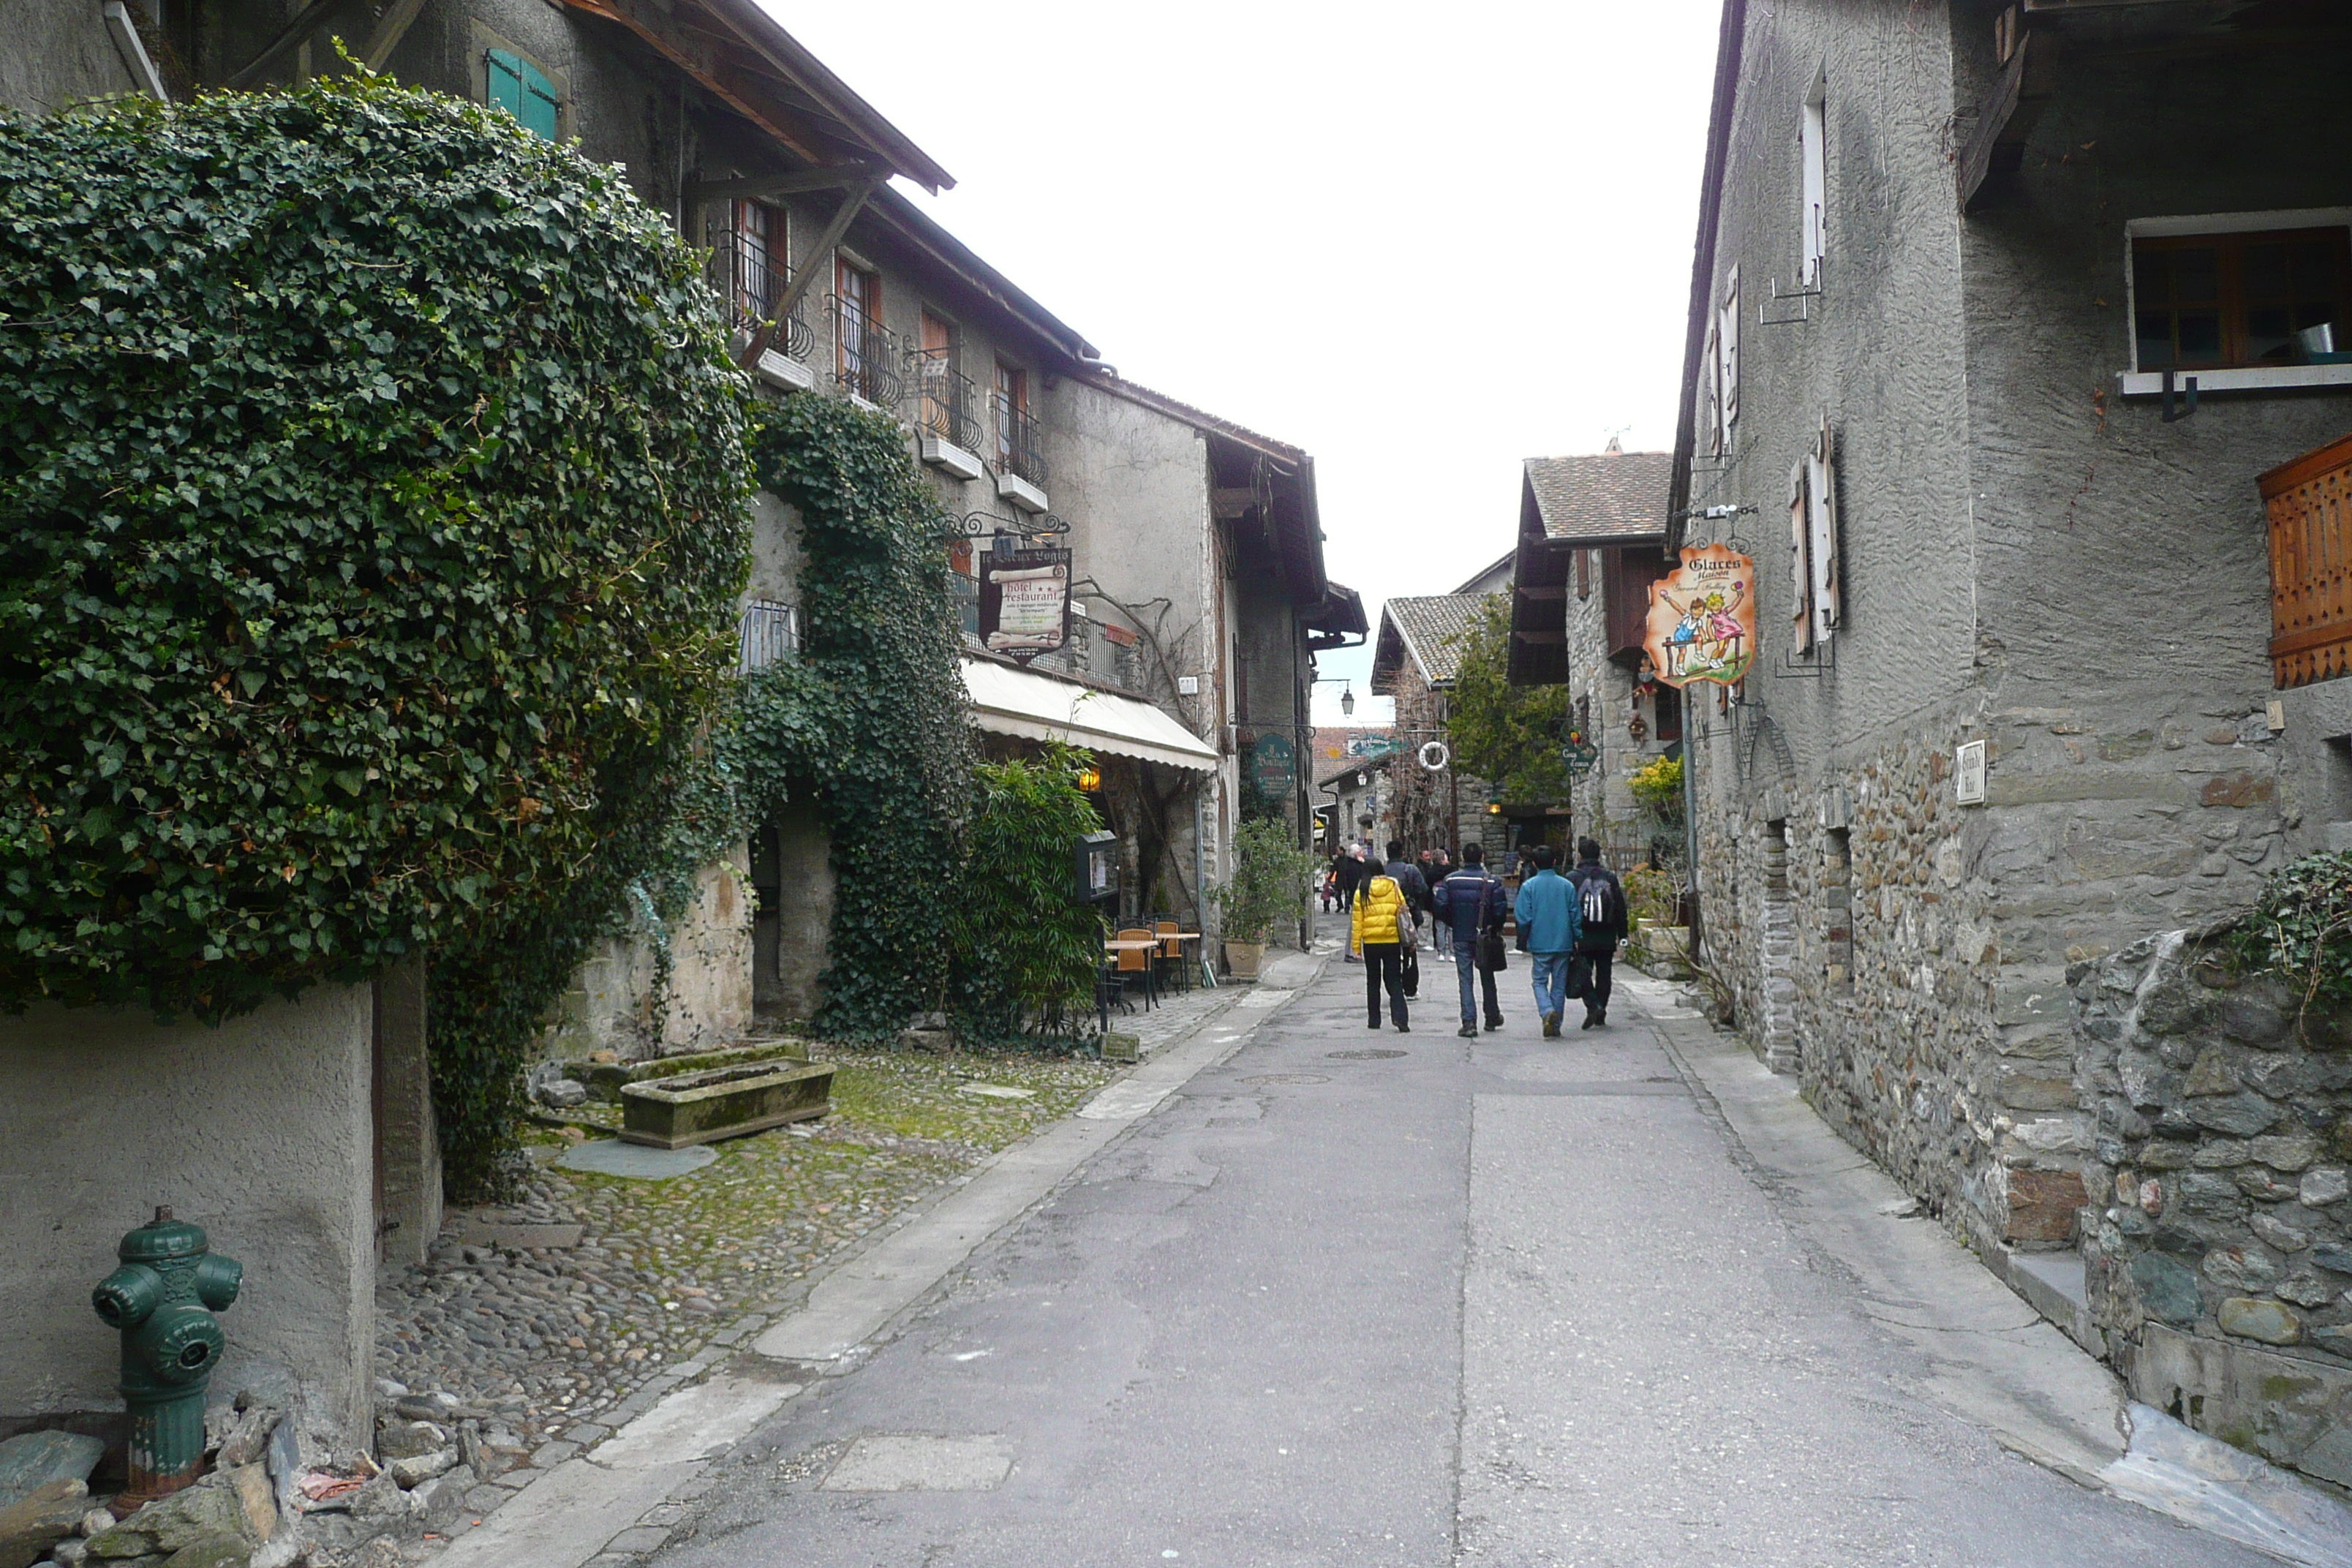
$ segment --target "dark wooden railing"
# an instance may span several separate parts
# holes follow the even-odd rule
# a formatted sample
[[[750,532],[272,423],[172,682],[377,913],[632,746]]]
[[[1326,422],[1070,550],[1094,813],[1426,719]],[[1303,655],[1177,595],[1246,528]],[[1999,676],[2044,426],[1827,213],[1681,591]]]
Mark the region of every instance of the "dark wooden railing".
[[[2273,627],[2270,648],[2276,687],[2285,689],[2352,673],[2352,435],[2263,474],[2258,484],[2267,510],[2273,604]]]

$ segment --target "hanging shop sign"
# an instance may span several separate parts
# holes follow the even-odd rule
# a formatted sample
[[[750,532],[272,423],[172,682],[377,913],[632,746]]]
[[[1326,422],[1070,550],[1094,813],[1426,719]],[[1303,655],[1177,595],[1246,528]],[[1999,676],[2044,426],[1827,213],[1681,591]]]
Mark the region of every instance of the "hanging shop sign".
[[[1753,560],[1722,543],[1682,549],[1682,566],[1651,585],[1644,648],[1658,679],[1677,689],[1700,681],[1732,686],[1744,678],[1754,660],[1757,639]]]
[[[1561,759],[1571,779],[1580,779],[1591,773],[1600,762],[1599,746],[1590,739],[1580,726],[1572,726],[1567,732],[1561,753]]]
[[[1060,650],[1068,642],[1072,552],[1064,548],[1040,547],[992,550],[982,558],[980,600],[980,634],[984,646],[1024,664],[1038,657]]]
[[[1294,790],[1297,777],[1295,749],[1289,738],[1277,733],[1266,733],[1259,736],[1250,750],[1250,776],[1260,793],[1273,796],[1286,796]]]

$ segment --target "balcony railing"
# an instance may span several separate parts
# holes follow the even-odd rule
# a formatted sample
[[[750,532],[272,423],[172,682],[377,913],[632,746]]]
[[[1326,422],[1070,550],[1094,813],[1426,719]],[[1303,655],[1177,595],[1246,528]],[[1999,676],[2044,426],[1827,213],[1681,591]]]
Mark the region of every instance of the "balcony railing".
[[[956,370],[952,349],[922,350],[914,360],[919,400],[919,424],[923,431],[975,455],[982,449],[983,437],[977,413],[977,391],[972,382]]]
[[[1138,650],[1133,645],[1114,641],[1099,623],[1074,613],[1070,621],[1070,637],[1061,651],[1035,659],[1034,667],[1088,678],[1140,694],[1142,679]]]
[[[728,304],[732,324],[740,331],[754,332],[773,315],[773,306],[783,299],[793,277],[790,266],[770,255],[761,240],[732,228],[710,230],[709,283]],[[804,295],[772,340],[772,347],[794,361],[808,363],[815,347],[815,335],[804,319],[807,300]]]
[[[1002,391],[992,395],[997,437],[996,458],[1003,468],[1042,489],[1046,484],[1046,470],[1043,455],[1041,428],[1034,417],[1014,405]]]
[[[2352,436],[2263,474],[2258,484],[2267,510],[2273,602],[2273,627],[2270,648],[2276,687],[2285,689],[2352,673]]]
[[[895,410],[906,387],[901,367],[906,357],[899,338],[867,314],[862,305],[836,295],[828,296],[836,342],[835,379],[840,389],[884,409]]]

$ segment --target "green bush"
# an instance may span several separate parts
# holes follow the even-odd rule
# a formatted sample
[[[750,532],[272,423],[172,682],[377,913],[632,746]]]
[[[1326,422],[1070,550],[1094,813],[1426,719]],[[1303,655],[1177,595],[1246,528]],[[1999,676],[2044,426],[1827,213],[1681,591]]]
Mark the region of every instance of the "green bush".
[[[215,1021],[320,981],[353,981],[422,948],[434,963],[436,1082],[460,1185],[504,1132],[515,1056],[664,834],[729,666],[733,601],[746,571],[745,395],[696,258],[613,170],[530,135],[503,114],[369,79],[314,80],[292,93],[123,101],[45,119],[0,121],[0,1000],[131,1005]]]
[[[2228,939],[2237,959],[2247,968],[2273,971],[2298,991],[2306,1005],[2340,1008],[2352,1004],[2352,853],[2332,851],[2315,854],[2287,864],[2268,879],[2253,912]]]
[[[1315,855],[1294,847],[1290,825],[1279,818],[1265,818],[1243,824],[1234,836],[1232,876],[1209,894],[1223,914],[1223,940],[1251,943],[1265,943],[1277,924],[1297,919],[1306,907],[1306,889],[1322,864]]]
[[[1048,1034],[1073,1032],[1089,1016],[1102,921],[1093,907],[1073,901],[1074,846],[1078,836],[1101,829],[1101,818],[1076,782],[1087,754],[1055,747],[1042,759],[980,764],[963,870],[946,903],[954,953],[951,994],[969,1032],[982,1037],[1011,1037],[1028,1030]]]
[[[1628,775],[1628,785],[1637,803],[1662,823],[1681,822],[1684,813],[1683,789],[1684,765],[1680,758],[1661,756]]]

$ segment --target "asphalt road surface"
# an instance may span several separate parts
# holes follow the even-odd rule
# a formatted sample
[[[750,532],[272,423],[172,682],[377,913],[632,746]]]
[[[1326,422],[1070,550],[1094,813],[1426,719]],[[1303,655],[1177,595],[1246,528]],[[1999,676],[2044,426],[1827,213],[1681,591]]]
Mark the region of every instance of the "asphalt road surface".
[[[1608,1030],[1540,1039],[1520,967],[1508,975],[1504,1031],[1458,1039],[1451,973],[1430,959],[1412,1034],[1365,1028],[1361,970],[1334,962],[1222,1064],[1202,1071],[999,1243],[981,1250],[892,1340],[793,1401],[722,1466],[661,1568],[1254,1568],[1495,1563],[1823,1568],[2247,1565],[2270,1560],[2083,1487],[2006,1452],[1984,1431],[1916,1394],[1918,1352],[1860,1310],[1850,1280],[1812,1246],[1693,1089],[1631,996],[1621,996]]]

